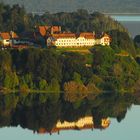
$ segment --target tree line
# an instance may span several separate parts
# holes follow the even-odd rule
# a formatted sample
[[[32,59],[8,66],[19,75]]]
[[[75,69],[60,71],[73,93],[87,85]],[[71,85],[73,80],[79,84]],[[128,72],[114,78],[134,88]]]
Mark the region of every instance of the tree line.
[[[45,12],[45,13],[41,15],[29,13],[26,12],[25,8],[18,5],[18,4],[11,6],[1,3],[0,4],[0,31],[9,31],[13,30],[16,32],[21,34],[22,33],[26,31],[34,31],[34,27],[40,25],[57,25],[62,26],[63,31],[68,31],[77,33],[80,32],[88,31],[94,32],[92,31],[101,32],[106,32],[112,30],[117,29],[120,31],[126,31],[126,29],[118,22],[105,15],[98,12],[89,13],[87,10],[81,9],[80,9],[75,12],[61,12],[52,14],[48,12]]]
[[[86,67],[87,61],[87,56],[79,53],[73,52],[59,52],[55,49],[47,49],[33,48],[20,50],[16,49],[6,50],[0,51],[0,85],[1,89],[8,89],[25,91],[32,90],[37,90],[50,92],[51,91],[57,92],[61,91],[65,91],[65,99],[73,102],[74,101],[79,98],[92,97],[95,93],[99,93],[105,90],[124,90],[129,90],[133,91],[136,83],[139,81],[140,75],[140,66],[131,54],[125,55],[116,52],[110,47],[99,46],[95,46],[90,50],[93,57],[92,62],[92,67]]]

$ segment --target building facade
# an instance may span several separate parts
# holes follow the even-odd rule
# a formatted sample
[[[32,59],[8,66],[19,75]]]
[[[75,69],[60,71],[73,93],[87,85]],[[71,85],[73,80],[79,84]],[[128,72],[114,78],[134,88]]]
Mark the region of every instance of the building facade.
[[[0,40],[1,46],[6,47],[11,47],[12,45],[13,44],[18,42],[18,37],[16,33],[11,31],[12,32],[4,32],[0,33]]]
[[[100,38],[98,39],[95,38],[95,34],[90,32],[85,32],[78,34],[79,35],[72,33],[64,33],[52,34],[47,40],[47,46],[55,46],[59,48],[76,47],[91,47],[98,44],[99,46],[99,44],[105,46],[107,45],[108,47],[110,44],[110,42],[111,40],[109,35],[105,34]]]

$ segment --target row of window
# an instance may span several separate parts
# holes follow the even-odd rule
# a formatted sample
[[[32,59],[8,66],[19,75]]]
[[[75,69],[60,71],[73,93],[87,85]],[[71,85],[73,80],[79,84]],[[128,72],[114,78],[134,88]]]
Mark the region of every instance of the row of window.
[[[90,42],[88,41],[92,42],[90,41],[94,42],[96,40],[92,39],[76,39],[78,40],[75,39],[71,40],[73,39],[69,39],[65,40],[67,39],[61,40],[63,39],[58,39],[57,42],[74,42],[74,41],[87,42],[87,41]]]
[[[64,46],[68,45],[66,46],[79,45],[94,45],[94,43],[56,43],[56,45],[61,45],[59,46],[63,45],[61,46],[65,45]]]
[[[56,41],[56,43],[65,43],[69,44],[67,43],[74,44],[80,43],[87,44],[92,44],[96,42],[94,41],[83,41],[85,42],[77,41]]]

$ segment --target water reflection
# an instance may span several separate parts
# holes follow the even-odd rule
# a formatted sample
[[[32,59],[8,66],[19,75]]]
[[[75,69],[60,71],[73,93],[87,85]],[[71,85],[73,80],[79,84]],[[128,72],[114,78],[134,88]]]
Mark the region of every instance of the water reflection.
[[[83,130],[90,129],[92,130],[97,127],[94,126],[94,121],[92,116],[86,116],[82,118],[81,118],[76,121],[69,122],[67,121],[63,121],[65,122],[58,121],[55,126],[51,131],[48,131],[44,128],[40,128],[37,132],[40,134],[48,133],[52,134],[53,133],[58,133],[59,135],[60,131],[69,130]],[[109,118],[103,118],[101,121],[101,126],[99,126],[103,129],[107,128],[108,126],[109,128],[110,122]]]
[[[24,129],[26,128],[31,130],[36,133],[40,134],[49,133],[49,134],[56,133],[60,134],[60,131],[69,130],[73,129],[74,130],[93,129],[91,130],[98,129],[104,129],[109,127],[110,123],[109,118],[116,118],[119,123],[123,118],[124,120],[128,108],[130,108],[132,104],[139,104],[140,102],[138,97],[133,96],[129,94],[121,95],[116,93],[102,94],[93,99],[85,99],[72,103],[65,101],[58,93],[56,94],[50,93],[52,94],[43,94],[39,93],[31,94],[22,94],[14,93],[16,94],[0,95],[0,127],[8,126],[8,127],[12,126],[16,126],[20,125]]]

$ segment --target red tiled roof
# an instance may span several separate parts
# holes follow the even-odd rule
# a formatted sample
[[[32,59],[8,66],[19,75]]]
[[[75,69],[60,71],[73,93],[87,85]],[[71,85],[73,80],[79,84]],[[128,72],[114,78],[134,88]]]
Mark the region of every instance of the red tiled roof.
[[[18,38],[18,35],[14,32],[11,33],[7,32],[2,32],[1,34],[0,32],[0,36],[4,39],[10,39],[11,37],[14,38]]]
[[[45,36],[46,35],[46,31],[51,27],[47,26],[39,26],[38,29],[39,27],[39,31],[42,36]]]
[[[94,39],[95,38],[93,34],[93,33],[88,32],[90,33],[86,32],[82,32],[84,33],[79,33],[81,34],[77,36],[76,34],[72,33],[62,33],[56,34],[52,34],[52,37],[57,38],[55,39],[62,38],[70,38],[83,37],[87,39]]]
[[[14,32],[12,32],[12,38],[19,38],[18,35]]]
[[[42,36],[45,36],[47,32],[49,29],[54,32],[60,32],[61,30],[61,26],[39,26],[38,29],[39,27],[39,31]]]
[[[52,34],[52,37],[57,38],[55,39],[62,38],[75,38],[76,36],[76,34],[72,33],[61,33],[57,34]]]
[[[83,37],[87,39],[92,39],[96,37],[92,34],[94,33],[88,32],[82,32],[84,33],[80,33],[79,37]]]
[[[0,33],[0,36],[4,39],[10,39],[10,34],[7,32],[2,32],[4,33]]]

